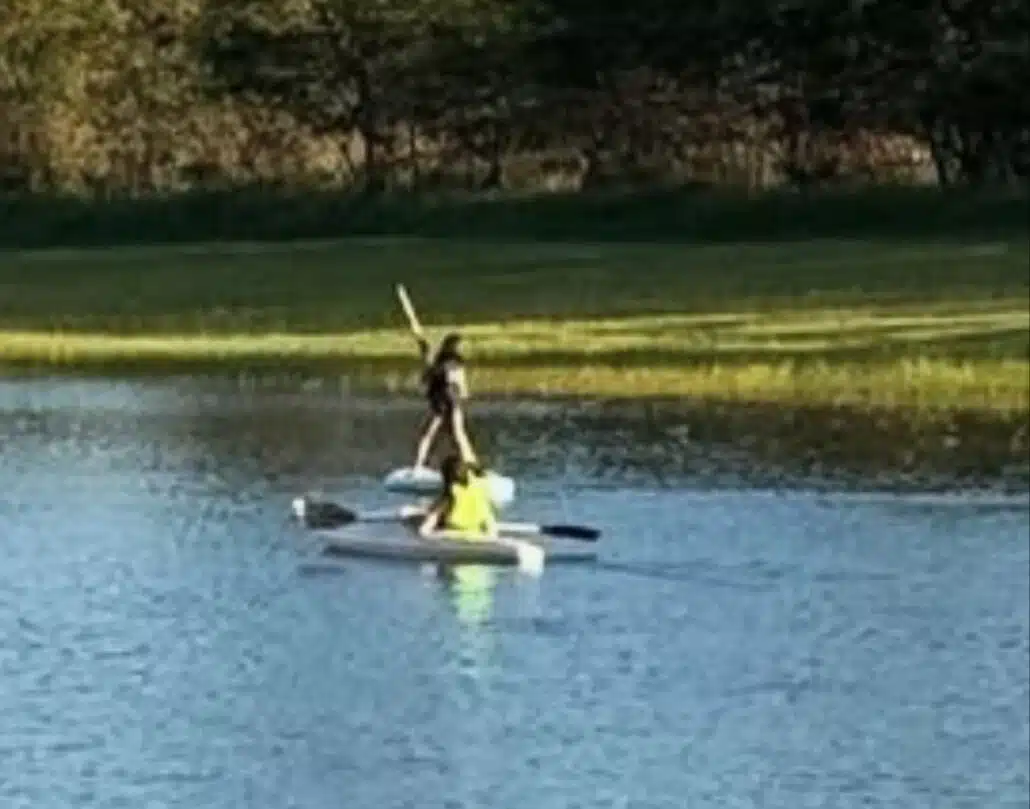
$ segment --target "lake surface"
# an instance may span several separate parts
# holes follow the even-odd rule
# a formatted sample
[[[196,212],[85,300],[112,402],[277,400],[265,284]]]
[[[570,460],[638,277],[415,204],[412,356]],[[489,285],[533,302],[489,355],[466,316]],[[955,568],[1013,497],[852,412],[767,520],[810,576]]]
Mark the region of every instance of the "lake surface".
[[[331,389],[295,390],[185,382],[34,380],[0,382],[0,805],[6,809],[209,807],[393,809],[680,809],[702,807],[993,807],[1025,807],[1030,799],[1030,521],[1025,500],[839,492],[746,486],[675,424],[537,407],[473,413],[474,433],[490,455],[522,488],[513,516],[595,524],[605,530],[594,565],[549,569],[541,579],[474,568],[445,583],[412,566],[331,560],[286,515],[293,495],[314,489],[351,506],[374,509],[393,502],[378,484],[389,469],[410,462],[419,413],[412,405],[358,399]]]

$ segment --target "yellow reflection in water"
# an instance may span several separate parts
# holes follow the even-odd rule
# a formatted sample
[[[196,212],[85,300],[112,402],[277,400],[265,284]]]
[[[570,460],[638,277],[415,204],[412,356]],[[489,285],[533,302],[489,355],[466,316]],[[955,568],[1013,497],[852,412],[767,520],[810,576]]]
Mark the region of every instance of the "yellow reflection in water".
[[[488,566],[464,565],[462,566],[440,568],[439,574],[458,617],[462,624],[471,627],[479,627],[488,622],[492,616],[493,596],[496,579],[496,572]]]
[[[490,625],[493,614],[496,571],[488,566],[464,565],[452,567],[438,567],[436,571],[437,578],[441,581],[444,592],[456,614],[461,630],[455,655],[455,662],[462,675],[473,680],[484,680],[493,666],[496,637]]]

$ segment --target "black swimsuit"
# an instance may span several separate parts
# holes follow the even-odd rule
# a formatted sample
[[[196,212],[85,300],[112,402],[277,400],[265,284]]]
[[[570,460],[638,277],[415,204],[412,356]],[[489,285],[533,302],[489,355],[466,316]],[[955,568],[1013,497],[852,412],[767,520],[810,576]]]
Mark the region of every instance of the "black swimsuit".
[[[461,367],[462,361],[460,356],[453,355],[441,359],[428,368],[424,376],[426,397],[431,411],[438,416],[449,416],[458,405],[448,376],[452,370]]]

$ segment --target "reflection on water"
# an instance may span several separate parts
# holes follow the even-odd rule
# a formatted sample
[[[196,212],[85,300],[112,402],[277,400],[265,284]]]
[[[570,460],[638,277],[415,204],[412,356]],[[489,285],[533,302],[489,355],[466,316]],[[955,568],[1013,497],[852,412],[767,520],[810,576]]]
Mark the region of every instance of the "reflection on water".
[[[487,679],[495,671],[497,650],[496,639],[489,625],[493,618],[493,601],[496,584],[494,570],[481,566],[469,566],[433,571],[452,606],[459,627],[456,633],[456,653],[457,675],[477,681]]]
[[[473,566],[443,567],[429,566],[443,584],[461,623],[471,627],[478,627],[487,623],[492,617],[492,606],[493,592],[496,585],[494,569],[486,566]]]
[[[1030,517],[1025,499],[929,495],[910,496],[744,488],[727,473],[707,477],[703,447],[670,444],[668,428],[554,410],[476,417],[477,437],[521,487],[515,517],[596,524],[605,529],[597,564],[551,568],[538,580],[507,569],[422,570],[416,566],[326,560],[316,542],[288,519],[288,503],[298,492],[321,490],[347,505],[371,509],[394,501],[377,482],[411,453],[419,414],[413,405],[349,399],[338,391],[238,389],[218,383],[0,382],[0,745],[0,807],[304,807],[567,809],[571,807],[997,807],[1026,805],[1030,790],[1030,615]]]

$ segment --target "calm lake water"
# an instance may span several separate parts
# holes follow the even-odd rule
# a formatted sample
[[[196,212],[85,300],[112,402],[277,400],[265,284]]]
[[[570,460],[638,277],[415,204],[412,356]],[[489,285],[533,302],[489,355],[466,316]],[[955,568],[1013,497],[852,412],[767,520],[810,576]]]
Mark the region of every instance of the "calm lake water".
[[[520,485],[521,498],[509,513],[526,519],[586,522],[605,529],[596,565],[549,569],[541,579],[474,568],[446,585],[413,566],[327,560],[286,514],[292,496],[313,489],[353,506],[376,509],[392,502],[378,482],[389,469],[410,462],[418,413],[410,404],[363,401],[329,390],[248,389],[212,383],[10,380],[0,384],[0,802],[3,809],[207,807],[393,809],[694,809],[700,807],[993,807],[1025,807],[1030,797],[1030,618],[1030,519],[1025,501],[887,495],[744,486],[708,449],[689,444],[682,425],[541,408],[473,413],[479,443]]]

